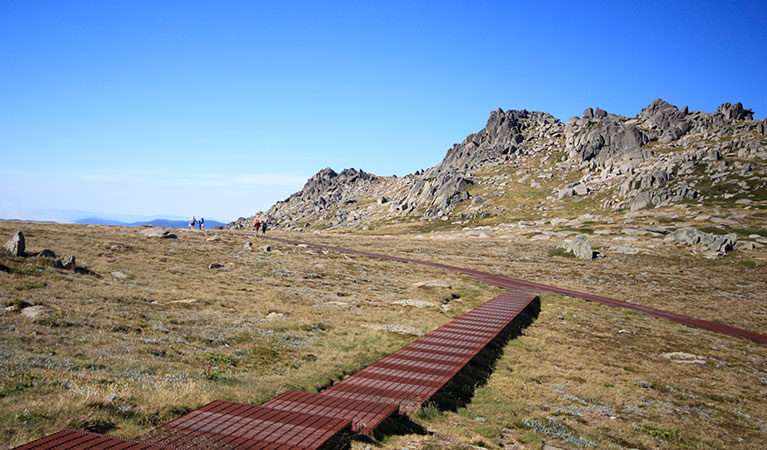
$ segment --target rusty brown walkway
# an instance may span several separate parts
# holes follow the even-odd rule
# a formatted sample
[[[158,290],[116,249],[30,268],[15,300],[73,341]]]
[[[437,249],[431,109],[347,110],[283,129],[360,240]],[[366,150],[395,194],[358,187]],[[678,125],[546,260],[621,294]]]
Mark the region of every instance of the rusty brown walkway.
[[[81,431],[66,430],[27,444],[18,449],[67,449],[71,450],[100,449],[152,450],[159,449],[248,449],[313,450],[341,443],[346,435],[355,432],[370,433],[390,416],[412,414],[444,387],[484,349],[504,332],[537,297],[522,290],[513,290],[505,293],[418,339],[409,345],[335,384],[319,394],[296,391],[288,391],[259,406],[226,401],[214,401],[150,432],[135,442]]]
[[[602,304],[608,306],[629,309],[657,318],[665,319],[691,327],[748,340],[762,345],[767,344],[767,335],[742,329],[718,322],[698,319],[683,315],[612,298],[566,289],[534,282],[481,271],[433,262],[369,252],[333,246],[245,233],[239,233],[244,235],[295,245],[305,245],[310,247],[369,257],[428,266],[460,273],[472,276],[479,282],[507,289],[516,289],[536,293],[542,293],[546,292],[564,295]]]
[[[503,288],[508,291],[420,338],[409,345],[365,368],[318,394],[295,391],[288,391],[260,406],[231,402],[215,401],[154,430],[137,442],[75,430],[65,430],[24,445],[17,449],[78,449],[151,450],[160,449],[251,449],[314,450],[339,442],[346,434],[354,432],[369,433],[394,414],[412,414],[444,387],[490,343],[504,332],[537,297],[537,292],[549,292],[575,297],[610,306],[625,308],[694,327],[749,340],[761,344],[767,344],[767,336],[715,322],[696,319],[615,299],[565,289],[461,267],[319,244],[270,237],[256,236],[262,239],[408,263],[420,264],[466,274],[483,283]]]

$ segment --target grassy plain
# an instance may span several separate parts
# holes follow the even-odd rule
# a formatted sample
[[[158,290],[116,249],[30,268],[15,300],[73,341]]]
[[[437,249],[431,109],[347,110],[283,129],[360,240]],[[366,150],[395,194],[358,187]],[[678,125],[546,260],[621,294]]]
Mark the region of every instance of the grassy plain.
[[[59,254],[71,253],[92,273],[56,270],[40,258],[0,256],[0,302],[7,306],[43,305],[45,311],[34,320],[17,311],[0,312],[0,439],[10,447],[67,427],[85,428],[132,438],[216,398],[259,404],[289,388],[316,391],[412,341],[415,337],[365,327],[372,324],[398,324],[427,332],[500,293],[469,278],[427,267],[276,244],[226,232],[179,230],[177,239],[146,238],[137,228],[0,222],[2,240],[23,229],[30,252],[48,248]],[[767,438],[767,350],[762,346],[571,298],[544,295],[537,320],[507,345],[492,374],[465,408],[444,412],[428,406],[413,419],[430,432],[353,440],[352,448],[465,448],[471,444],[488,448],[540,448],[544,442],[561,447],[642,448],[759,448]],[[551,244],[504,238],[429,239],[412,236],[369,236],[323,233],[279,236],[393,254],[475,268],[616,297],[767,333],[767,271],[762,263],[749,266],[732,259],[709,261],[681,251],[655,255],[617,255],[595,262],[548,256]],[[449,306],[418,309],[391,303],[403,299],[419,299]],[[412,283],[432,279],[448,280],[451,289],[418,289]],[[660,355],[679,351],[699,356],[694,363],[676,362]],[[242,249],[247,240],[253,242],[253,250]],[[224,266],[209,270],[211,262]]]

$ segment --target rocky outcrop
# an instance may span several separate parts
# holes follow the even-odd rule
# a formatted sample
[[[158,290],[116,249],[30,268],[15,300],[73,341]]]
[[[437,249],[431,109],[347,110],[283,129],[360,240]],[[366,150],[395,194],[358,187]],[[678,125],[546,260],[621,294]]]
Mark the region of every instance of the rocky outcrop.
[[[700,245],[703,249],[714,253],[718,255],[722,255],[735,249],[737,245],[738,239],[736,234],[717,235],[704,232],[690,227],[686,227],[675,231],[666,238],[680,244],[693,245]]]
[[[240,218],[226,226],[231,229],[251,228],[255,218],[268,218],[273,228],[305,229],[332,229],[351,226],[367,227],[374,223],[398,221],[405,219],[471,221],[505,211],[507,207],[504,196],[516,194],[509,187],[526,190],[541,199],[535,209],[541,211],[601,195],[598,208],[635,210],[660,207],[677,203],[707,201],[712,197],[746,199],[756,198],[749,192],[763,187],[758,178],[765,175],[760,161],[767,161],[767,119],[753,120],[753,112],[739,103],[723,103],[713,114],[681,108],[657,98],[634,117],[625,117],[597,108],[587,108],[580,117],[573,117],[565,124],[547,113],[524,110],[492,110],[485,126],[448,150],[444,159],[434,167],[401,177],[379,177],[353,168],[338,173],[327,167],[311,177],[300,191],[277,203],[266,212]]]
[[[638,120],[638,125],[646,130],[649,140],[664,143],[669,143],[678,139],[688,132],[692,126],[688,118],[689,113],[687,106],[680,111],[677,107],[664,101],[659,98],[640,112]]]
[[[298,223],[318,214],[344,206],[354,205],[361,197],[357,194],[367,192],[371,186],[378,182],[378,177],[352,168],[343,170],[339,174],[330,168],[325,168],[310,178],[305,184],[301,191],[293,194],[285,200],[278,202],[267,211],[245,218],[240,218],[236,221],[227,225],[226,229],[239,229],[251,227],[256,218],[268,218],[271,228],[283,227]]]
[[[595,252],[592,248],[587,235],[581,235],[571,239],[566,239],[557,246],[567,252],[571,253],[576,257],[580,259],[586,259],[588,260],[593,259],[599,255],[599,252]]]
[[[589,118],[571,118],[565,127],[566,149],[571,156],[581,161],[594,161],[601,165],[610,158],[619,156],[628,151],[633,150],[649,142],[648,136],[634,124],[627,124],[624,118],[613,114],[601,113]]]
[[[531,142],[544,137],[551,139],[555,139],[562,135],[564,127],[560,121],[549,114],[535,111],[519,110],[506,111],[499,109],[491,113],[486,125],[483,129],[476,133],[470,135],[460,144],[456,144],[449,150],[441,163],[426,172],[427,174],[442,173],[465,173],[489,163],[496,163],[500,161],[509,161],[520,155],[528,153],[532,149]]]
[[[26,255],[25,250],[26,249],[24,236],[22,231],[17,231],[10,240],[5,243],[4,247],[12,256],[17,257],[22,257]]]
[[[598,114],[586,110],[582,118],[574,117],[570,119],[565,127],[566,149],[572,157],[585,161],[593,161],[598,165],[604,165],[612,159],[621,157],[626,153],[650,143],[670,144],[682,138],[690,132],[707,132],[714,131],[722,136],[734,128],[744,127],[758,131],[763,134],[764,126],[761,122],[745,124],[739,122],[748,121],[753,122],[753,112],[744,108],[740,102],[733,105],[727,103],[721,104],[715,113],[691,112],[686,106],[682,110],[660,99],[656,99],[635,118],[631,119],[602,111]]]

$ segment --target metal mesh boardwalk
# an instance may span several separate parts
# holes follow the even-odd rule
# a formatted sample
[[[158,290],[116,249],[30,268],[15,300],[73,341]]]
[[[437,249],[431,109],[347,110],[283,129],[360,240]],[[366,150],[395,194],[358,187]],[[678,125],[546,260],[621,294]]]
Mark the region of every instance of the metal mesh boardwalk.
[[[476,270],[427,261],[400,257],[332,246],[264,236],[254,236],[260,238],[295,245],[301,244],[316,248],[407,263],[419,264],[474,276],[477,281],[502,288],[534,292],[549,292],[579,298],[608,306],[629,309],[657,318],[665,319],[691,327],[697,328],[752,341],[759,344],[767,344],[767,335],[742,329],[718,322],[692,318],[687,316],[612,298],[580,292],[520,279],[493,274]]]
[[[351,420],[352,430],[357,432],[368,433],[374,429],[385,419],[397,412],[397,405],[386,403],[346,399],[320,394],[314,394],[300,391],[290,390],[263,404],[262,406],[282,410]]]
[[[143,439],[161,445],[185,448],[199,448],[213,442],[227,448],[246,449],[279,449],[283,450],[300,449],[313,450],[320,447],[333,437],[351,427],[351,420],[288,411],[219,400],[206,405],[163,426]]]
[[[426,335],[400,350],[386,357],[327,389],[323,394],[349,399],[392,403],[398,405],[401,413],[412,414],[447,383],[536,298],[532,295],[518,292],[507,292]]]
[[[56,433],[16,448],[16,450],[40,450],[59,449],[120,450],[161,450],[171,448],[149,444],[144,442],[122,439],[79,430],[71,430],[67,429]]]
[[[295,391],[288,391],[260,406],[226,401],[214,401],[144,435],[140,441],[131,441],[80,431],[66,430],[27,444],[17,449],[69,449],[73,450],[118,449],[178,449],[211,450],[215,449],[314,450],[332,443],[349,431],[369,433],[394,413],[410,414],[416,411],[446,384],[509,325],[537,296],[520,289],[505,293],[476,308],[318,394]]]

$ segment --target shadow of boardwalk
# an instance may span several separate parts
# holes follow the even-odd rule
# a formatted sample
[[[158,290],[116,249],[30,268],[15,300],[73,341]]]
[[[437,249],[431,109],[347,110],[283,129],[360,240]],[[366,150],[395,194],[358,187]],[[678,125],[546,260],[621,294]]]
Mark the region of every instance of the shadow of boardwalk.
[[[522,334],[523,330],[536,320],[540,312],[540,300],[537,296],[499,335],[489,343],[461,370],[440,390],[436,393],[425,406],[433,406],[442,411],[455,411],[471,402],[476,389],[486,384],[493,372],[506,344]],[[429,432],[420,425],[414,422],[408,416],[395,416],[387,419],[374,431],[372,436],[356,435],[353,439],[358,442],[363,442],[377,446],[386,436],[413,434],[425,435]]]
[[[495,369],[497,361],[503,353],[503,349],[509,341],[521,335],[524,329],[536,320],[540,312],[540,299],[536,297],[505,329],[482,350],[438,392],[432,397],[429,403],[441,411],[454,411],[470,403],[476,389],[486,384]]]

